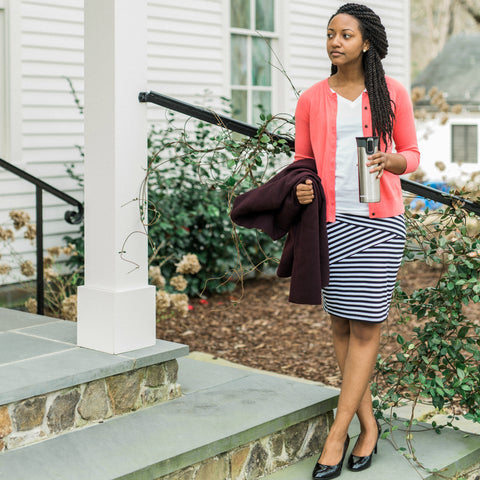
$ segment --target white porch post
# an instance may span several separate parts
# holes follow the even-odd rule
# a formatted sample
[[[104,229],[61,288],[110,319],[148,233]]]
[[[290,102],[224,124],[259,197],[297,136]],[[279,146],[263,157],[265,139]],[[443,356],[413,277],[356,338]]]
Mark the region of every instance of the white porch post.
[[[146,106],[137,102],[138,93],[146,89],[146,18],[147,0],[85,0],[85,286],[78,289],[78,345],[114,354],[155,345],[155,288],[148,285],[148,264],[147,237],[143,233],[137,200],[147,164],[147,131]],[[139,268],[121,258],[122,246],[124,258],[136,263]]]

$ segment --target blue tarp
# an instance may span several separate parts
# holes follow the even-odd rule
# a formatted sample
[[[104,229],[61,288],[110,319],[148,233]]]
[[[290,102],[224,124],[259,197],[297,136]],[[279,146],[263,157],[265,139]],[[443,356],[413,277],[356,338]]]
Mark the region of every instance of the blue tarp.
[[[420,201],[421,203],[425,205],[420,208],[423,210],[426,208],[433,210],[441,207],[443,205],[439,202],[436,202],[432,200],[420,196],[416,196],[410,203],[410,208],[415,209]],[[442,191],[443,192],[449,193],[451,187],[447,183],[443,182],[421,182],[425,185]]]

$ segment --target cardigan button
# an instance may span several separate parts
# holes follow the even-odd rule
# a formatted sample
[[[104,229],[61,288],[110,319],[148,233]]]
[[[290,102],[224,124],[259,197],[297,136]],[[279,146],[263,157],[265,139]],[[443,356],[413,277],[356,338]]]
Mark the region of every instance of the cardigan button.
[[[366,125],[363,127],[368,128],[368,125]]]
[[[369,107],[365,106],[364,109],[367,110],[368,108]]]

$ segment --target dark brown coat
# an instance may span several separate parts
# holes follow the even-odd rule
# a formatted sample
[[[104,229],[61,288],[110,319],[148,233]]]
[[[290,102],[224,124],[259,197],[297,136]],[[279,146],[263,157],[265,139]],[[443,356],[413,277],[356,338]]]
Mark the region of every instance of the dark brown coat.
[[[277,271],[279,277],[291,277],[289,301],[293,303],[317,305],[321,303],[321,288],[328,285],[329,270],[328,257],[328,242],[326,228],[326,207],[325,196],[320,179],[316,173],[316,167],[313,159],[304,159],[293,163],[280,172],[262,186],[240,195],[235,199],[230,218],[237,224],[249,228],[256,228],[266,232],[274,241],[288,234]],[[304,183],[307,178],[312,180],[315,198],[311,204],[301,205],[296,198],[296,186],[300,183]]]

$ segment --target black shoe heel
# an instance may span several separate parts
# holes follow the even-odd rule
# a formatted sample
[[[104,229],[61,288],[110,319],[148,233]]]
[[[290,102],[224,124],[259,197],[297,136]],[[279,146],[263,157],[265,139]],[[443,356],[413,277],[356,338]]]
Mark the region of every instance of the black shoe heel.
[[[367,456],[363,457],[356,456],[352,454],[349,456],[347,464],[348,469],[355,472],[364,470],[370,467],[371,465],[373,453],[377,454],[377,450],[378,442],[382,432],[381,427],[377,419],[376,420],[377,428],[378,432],[377,441],[373,450],[371,454]]]
[[[341,460],[338,464],[334,465],[324,465],[317,462],[315,466],[311,477],[315,480],[322,479],[324,480],[333,479],[339,476],[341,472],[344,460],[349,444],[350,439],[348,434],[344,444],[343,456]]]

